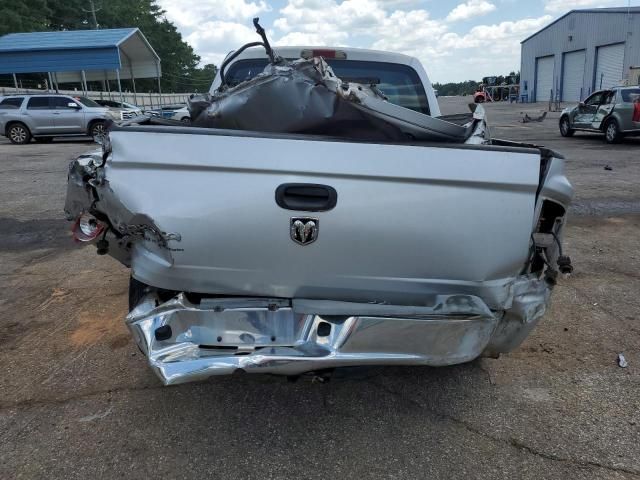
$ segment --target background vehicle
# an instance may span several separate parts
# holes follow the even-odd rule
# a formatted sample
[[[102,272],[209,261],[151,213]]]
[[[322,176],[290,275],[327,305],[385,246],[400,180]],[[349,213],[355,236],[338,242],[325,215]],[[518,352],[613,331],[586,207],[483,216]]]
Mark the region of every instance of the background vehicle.
[[[624,136],[635,136],[640,135],[640,86],[632,87],[618,87],[608,90],[597,91],[591,95],[584,101],[575,106],[563,109],[559,123],[560,132],[563,137],[570,137],[577,131],[604,133],[605,142],[612,144],[620,142]]]
[[[111,100],[95,100],[95,102],[102,106],[109,108],[111,110],[116,112],[122,120],[133,118],[137,116],[142,115],[142,109],[135,105],[126,102],[122,102]]]
[[[517,100],[519,93],[519,74],[515,75],[483,77],[482,82],[473,94],[475,103],[480,103],[496,101],[504,101]]]
[[[5,96],[0,102],[0,134],[8,137],[11,142],[17,144],[27,144],[33,137],[36,141],[43,142],[51,141],[54,137],[67,136],[89,135],[95,138],[103,135],[105,130],[104,125],[106,120],[120,120],[119,115],[85,97],[81,97],[62,95],[36,95],[31,94]]]
[[[186,108],[186,105],[182,104],[176,105],[168,105],[153,109],[145,110],[144,113],[152,116],[165,118],[169,119],[173,117],[177,110]]]
[[[172,117],[170,117],[171,119],[180,121],[187,124],[191,123],[190,111],[189,113],[188,107],[185,106],[175,111]]]
[[[294,375],[313,370],[354,365],[449,365],[512,350],[523,340],[544,314],[558,271],[568,271],[568,258],[561,254],[560,239],[572,188],[565,176],[563,158],[547,149],[484,138],[484,144],[421,142],[413,138],[393,142],[313,135],[163,126],[115,126],[101,152],[79,158],[71,167],[65,209],[79,240],[96,241],[98,247],[132,269],[128,326],[151,366],[166,385],[241,371]],[[278,47],[277,53],[286,58],[323,56],[338,77],[349,82],[375,84],[392,103],[434,118],[442,115],[426,72],[417,59],[400,54],[346,48]],[[237,52],[221,66],[227,85],[237,85],[263,71],[268,60],[263,49],[255,48]],[[223,84],[219,74],[210,88],[213,93]]]

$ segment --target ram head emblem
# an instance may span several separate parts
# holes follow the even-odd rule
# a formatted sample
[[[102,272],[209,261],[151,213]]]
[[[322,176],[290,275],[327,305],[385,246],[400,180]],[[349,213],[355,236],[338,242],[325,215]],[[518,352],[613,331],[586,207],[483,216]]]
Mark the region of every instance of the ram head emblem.
[[[312,243],[317,239],[319,227],[319,221],[317,218],[305,217],[292,217],[290,220],[290,236],[293,241],[301,245],[308,245]]]

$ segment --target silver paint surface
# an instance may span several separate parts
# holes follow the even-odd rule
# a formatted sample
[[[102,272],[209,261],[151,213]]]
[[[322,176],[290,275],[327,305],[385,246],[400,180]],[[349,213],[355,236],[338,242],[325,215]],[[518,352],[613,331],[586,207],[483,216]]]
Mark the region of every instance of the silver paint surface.
[[[289,302],[281,299],[223,298],[207,299],[199,304],[191,303],[182,293],[161,305],[156,295],[150,294],[143,298],[127,317],[126,323],[139,347],[147,355],[150,366],[165,385],[183,383],[236,372],[296,375],[321,369],[361,365],[419,365],[440,366],[468,362],[483,354],[492,355],[512,350],[522,341],[544,314],[550,291],[545,283],[536,279],[522,277],[514,285],[514,297],[511,310],[492,312],[480,298],[469,295],[435,295],[432,305],[419,307],[306,300]],[[155,336],[155,330],[168,325],[172,332],[171,338],[159,341]],[[320,314],[307,313],[314,310],[328,312]]]
[[[265,373],[294,375],[313,370],[353,365],[395,364],[402,365],[447,365],[471,360],[479,355],[487,344],[498,320],[479,298],[468,296],[438,297],[433,307],[422,307],[424,314],[406,318],[391,315],[379,317],[365,315],[337,317],[298,313],[291,307],[269,308],[270,300],[264,298],[262,307],[249,298],[249,307],[243,307],[239,299],[213,300],[209,307],[192,304],[181,294],[158,307],[156,298],[148,296],[128,315],[127,324],[139,346],[147,355],[151,367],[166,385],[202,379],[214,375],[229,374],[239,370],[251,373]],[[155,329],[165,325],[171,326],[173,334],[171,339],[159,342],[154,336]],[[320,336],[318,326],[322,323],[329,325],[331,330]]]

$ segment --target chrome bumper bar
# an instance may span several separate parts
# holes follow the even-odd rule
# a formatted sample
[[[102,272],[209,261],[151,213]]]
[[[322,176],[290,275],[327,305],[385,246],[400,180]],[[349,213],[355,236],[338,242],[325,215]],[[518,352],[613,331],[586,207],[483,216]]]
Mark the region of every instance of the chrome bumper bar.
[[[479,297],[468,295],[435,295],[430,306],[414,307],[326,301],[241,298],[204,299],[198,304],[192,304],[182,293],[161,305],[155,294],[148,294],[127,316],[126,322],[138,345],[147,356],[151,367],[166,385],[177,384],[240,371],[292,375],[328,368],[363,365],[420,365],[441,366],[471,361],[480,355],[489,343],[503,313],[495,315]]]

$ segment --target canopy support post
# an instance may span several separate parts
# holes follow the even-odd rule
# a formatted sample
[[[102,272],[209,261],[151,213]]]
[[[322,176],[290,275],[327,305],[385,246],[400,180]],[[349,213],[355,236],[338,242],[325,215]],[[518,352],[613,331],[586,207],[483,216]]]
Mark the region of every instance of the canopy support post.
[[[104,83],[106,84],[106,88],[108,95],[109,100],[112,100],[110,88],[110,85],[107,73],[108,72],[104,71]]]
[[[135,84],[135,80],[133,76],[133,72],[131,72],[132,77],[131,78],[133,90],[134,98],[134,104],[137,105],[137,93]]]
[[[54,86],[52,78],[51,72],[47,72],[48,78],[48,91],[52,91],[54,90]]]
[[[83,70],[81,70],[82,87],[83,87],[84,96],[88,96],[88,84],[87,86],[85,71]]]
[[[122,51],[120,53],[126,58],[129,68],[129,72],[132,84],[132,86],[134,97],[134,104],[138,105],[137,104],[137,94],[136,90],[134,74],[132,64],[131,58],[128,56]]]
[[[124,102],[123,97],[121,85],[120,74],[119,69],[116,69],[116,73],[118,88],[120,101],[122,104],[123,100]]]
[[[156,69],[157,77],[156,75],[158,88],[159,96],[159,102],[161,108],[163,103],[162,100],[162,93],[160,79],[160,74],[159,63],[160,62],[156,61]]]
[[[17,78],[15,73],[13,73],[12,76],[13,76],[14,86],[16,90],[16,93],[18,93],[18,85]]]

